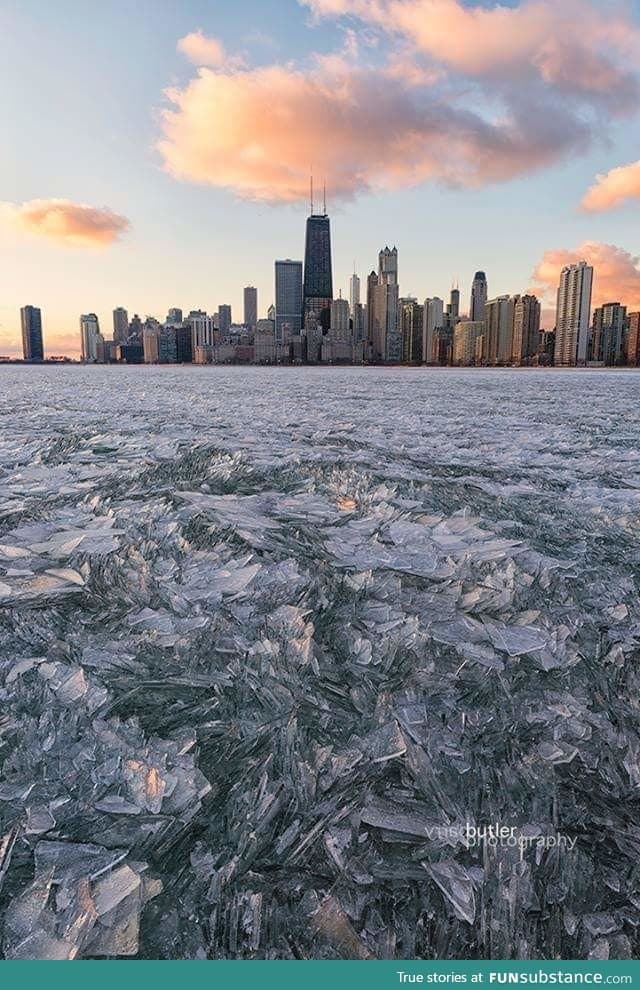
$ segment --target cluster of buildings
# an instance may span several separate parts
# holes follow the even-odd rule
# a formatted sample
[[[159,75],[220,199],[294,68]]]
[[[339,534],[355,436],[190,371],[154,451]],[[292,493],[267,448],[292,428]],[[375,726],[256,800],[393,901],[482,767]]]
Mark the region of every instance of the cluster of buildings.
[[[640,312],[630,312],[617,300],[591,310],[593,268],[584,261],[563,267],[558,287],[555,329],[542,330],[540,301],[533,294],[489,296],[486,274],[479,270],[473,278],[468,315],[461,312],[459,287],[452,288],[448,302],[436,296],[422,300],[400,295],[397,248],[384,247],[379,253],[377,267],[367,277],[363,293],[359,275],[351,275],[348,299],[333,293],[330,219],[326,211],[314,213],[313,204],[306,225],[304,260],[275,260],[275,301],[259,319],[256,287],[245,287],[243,322],[233,322],[231,305],[220,305],[215,313],[171,308],[163,322],[151,317],[128,316],[126,308],[114,309],[112,336],[102,333],[96,313],[80,316],[81,360],[87,363],[122,363],[389,364],[475,366],[584,365],[640,365]],[[25,306],[21,311],[24,361],[44,360],[41,313],[37,307]]]

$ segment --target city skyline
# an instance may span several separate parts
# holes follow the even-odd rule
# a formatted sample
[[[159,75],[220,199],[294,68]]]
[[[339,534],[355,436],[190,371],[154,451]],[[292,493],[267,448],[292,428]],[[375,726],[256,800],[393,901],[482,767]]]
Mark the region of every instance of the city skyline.
[[[223,299],[240,316],[245,285],[257,288],[260,317],[273,299],[273,258],[304,258],[299,226],[307,211],[309,171],[326,184],[333,239],[333,290],[347,298],[354,265],[364,293],[379,244],[397,243],[403,256],[402,292],[416,297],[445,296],[454,281],[462,287],[464,311],[474,271],[487,271],[491,296],[538,290],[548,327],[560,270],[583,259],[595,269],[593,306],[619,300],[631,310],[640,308],[638,163],[633,127],[639,104],[635,53],[640,49],[640,3],[609,7],[606,18],[597,3],[581,3],[582,36],[570,31],[571,11],[543,2],[477,8],[450,0],[429,4],[424,0],[305,0],[284,0],[276,7],[247,0],[235,7],[192,2],[159,11],[146,2],[127,16],[115,6],[81,14],[70,0],[54,6],[30,0],[4,4],[0,24],[15,42],[1,68],[10,98],[0,110],[8,152],[0,166],[0,238],[6,284],[0,302],[0,354],[21,353],[20,308],[28,303],[41,307],[48,352],[80,355],[79,314],[95,312],[104,326],[114,306],[160,316],[177,305],[215,309]],[[294,146],[277,126],[276,106],[296,126]],[[406,139],[411,118],[417,138],[400,153],[390,135]],[[31,73],[20,72],[19,51],[29,49]],[[75,47],[72,67],[61,55],[71,41]],[[223,147],[197,142],[212,131]],[[43,91],[50,94],[52,113],[41,110]],[[464,117],[456,92],[470,94]],[[348,111],[344,120],[334,93],[342,94]],[[146,25],[152,15],[157,29],[150,40]],[[38,147],[38,155],[21,155],[24,145]],[[379,20],[386,9],[394,21]]]

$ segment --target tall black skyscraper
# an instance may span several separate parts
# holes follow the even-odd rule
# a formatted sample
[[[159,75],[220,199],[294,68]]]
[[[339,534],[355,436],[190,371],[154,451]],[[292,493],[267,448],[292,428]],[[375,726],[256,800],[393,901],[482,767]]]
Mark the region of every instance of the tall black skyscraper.
[[[21,320],[23,351],[23,356],[25,361],[40,361],[44,360],[43,338],[42,329],[41,312],[40,308],[28,305],[21,309]]]
[[[313,199],[311,205],[311,215],[307,218],[306,229],[303,293],[303,323],[307,313],[314,312],[324,331],[329,328],[330,316],[330,306],[333,298],[332,283],[332,270],[330,223],[325,204],[323,214],[313,214]]]

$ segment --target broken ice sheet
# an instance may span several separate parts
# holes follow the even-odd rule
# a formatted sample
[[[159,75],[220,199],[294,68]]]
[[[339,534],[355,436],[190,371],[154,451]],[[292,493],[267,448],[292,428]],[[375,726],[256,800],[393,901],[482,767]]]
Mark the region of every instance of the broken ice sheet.
[[[577,372],[388,371],[339,368],[85,368],[2,368],[0,451],[0,866],[0,914],[18,916],[21,896],[31,904],[27,929],[2,933],[2,953],[16,958],[139,955],[146,958],[344,958],[365,953],[392,958],[577,958],[637,955],[639,825],[629,795],[640,779],[636,656],[640,633],[636,538],[640,521],[640,436],[636,372]],[[579,837],[574,851],[482,853],[460,839],[464,822],[494,822]]]

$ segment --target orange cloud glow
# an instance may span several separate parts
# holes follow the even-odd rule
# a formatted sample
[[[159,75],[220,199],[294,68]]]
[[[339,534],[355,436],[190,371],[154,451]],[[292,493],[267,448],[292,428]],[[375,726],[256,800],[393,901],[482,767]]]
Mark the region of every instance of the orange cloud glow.
[[[390,71],[360,67],[339,56],[317,59],[311,70],[301,71],[287,65],[228,71],[200,68],[196,77],[184,87],[166,91],[172,107],[161,114],[163,135],[158,145],[166,169],[176,178],[230,188],[241,196],[266,201],[294,201],[307,197],[310,162],[318,176],[326,179],[332,197],[349,197],[361,190],[402,188],[431,179],[472,187],[524,174],[556,160],[564,151],[581,149],[589,138],[582,124],[559,111],[553,116],[524,102],[496,121],[444,99],[429,87],[416,92],[415,80],[399,79],[395,63]]]
[[[117,214],[106,208],[97,208],[63,199],[37,199],[18,205],[8,203],[2,204],[2,214],[8,224],[21,231],[46,237],[60,244],[69,246],[92,247],[108,246],[128,230],[130,224],[127,218]]]
[[[606,174],[597,176],[595,184],[589,188],[582,201],[583,209],[590,212],[597,212],[612,209],[632,199],[640,199],[640,160],[629,164],[612,169]]]
[[[592,306],[596,307],[608,302],[618,301],[632,309],[640,309],[640,260],[618,246],[596,242],[585,242],[574,250],[557,249],[547,250],[533,274],[537,292],[542,294],[550,301],[555,298],[561,269],[566,265],[576,263],[584,259],[594,267],[594,276]]]

